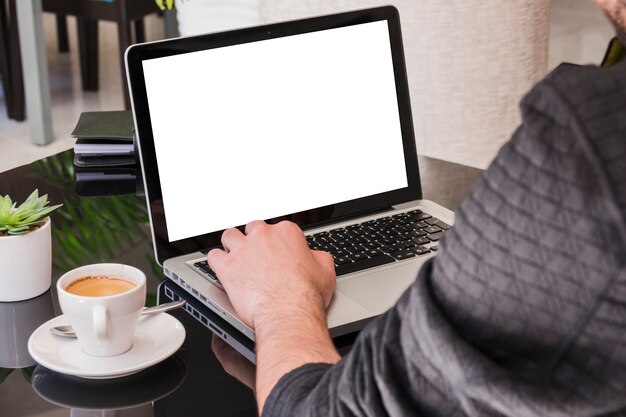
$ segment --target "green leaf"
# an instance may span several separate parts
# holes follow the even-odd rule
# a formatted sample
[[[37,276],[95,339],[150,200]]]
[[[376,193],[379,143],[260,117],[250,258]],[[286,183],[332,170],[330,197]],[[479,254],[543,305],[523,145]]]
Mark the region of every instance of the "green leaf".
[[[51,213],[63,205],[57,205],[48,207],[48,198],[47,194],[40,197],[36,188],[23,203],[17,207],[15,202],[11,203],[11,199],[7,196],[0,199],[0,224],[1,230],[8,230],[8,234],[22,234],[37,226],[41,225],[42,221]]]
[[[10,214],[13,203],[8,194],[0,199],[0,219],[6,217]]]
[[[31,193],[29,197],[14,211],[13,216],[18,216],[18,218],[22,217],[24,213],[27,213],[35,208],[38,200],[38,191],[37,189]]]
[[[60,174],[64,172],[63,166],[59,158],[50,158],[51,163],[57,174]]]
[[[36,365],[34,365],[29,367],[23,368],[21,370],[22,374],[27,383],[32,384],[32,378]]]
[[[15,369],[0,368],[0,385],[14,370]]]
[[[157,305],[157,298],[156,294],[151,293],[147,293],[146,295],[146,299],[145,306],[147,307],[151,307]]]
[[[166,0],[167,9],[170,10],[173,8],[174,4],[174,0]]]
[[[42,208],[47,205],[48,201],[48,195],[46,194],[37,199],[37,200],[34,206],[34,208]]]
[[[75,266],[81,265],[81,259],[82,251],[80,247],[77,252],[76,248],[70,240],[69,236],[72,232],[67,225],[64,225],[62,234],[65,239],[59,240],[60,245],[64,252],[69,263]]]
[[[31,213],[27,217],[20,221],[15,224],[27,224],[31,222],[35,222],[41,219],[45,219],[51,213],[63,205],[56,205],[54,206],[50,206],[45,208],[40,211],[35,212]]]
[[[29,227],[27,226],[20,226],[18,227],[8,226],[8,233],[11,235],[20,235],[28,233],[29,229]]]

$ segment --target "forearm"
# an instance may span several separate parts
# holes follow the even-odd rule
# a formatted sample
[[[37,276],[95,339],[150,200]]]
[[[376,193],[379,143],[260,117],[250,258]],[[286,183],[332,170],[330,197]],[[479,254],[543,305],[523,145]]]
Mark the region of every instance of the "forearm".
[[[450,411],[458,407],[458,402],[448,392],[440,371],[432,367],[430,358],[426,356],[420,344],[422,337],[416,337],[416,320],[420,317],[428,317],[430,312],[423,309],[424,305],[414,301],[417,288],[404,294],[399,303],[361,331],[349,353],[332,366],[316,365],[302,366],[303,361],[296,362],[298,366],[284,376],[272,381],[272,390],[262,395],[264,417],[307,417],[320,416],[337,417],[360,416],[387,416],[396,417],[408,415],[422,416],[427,415],[453,415]],[[314,362],[331,362],[317,357]],[[306,341],[301,349],[310,349]],[[425,291],[422,284],[418,291]],[[422,275],[420,285],[426,279]]]
[[[305,301],[279,309],[273,308],[266,314],[255,321],[257,357],[256,393],[259,412],[261,413],[266,400],[273,388],[281,377],[291,371],[307,363],[336,363],[340,357],[333,345],[328,331],[323,300],[310,296]]]

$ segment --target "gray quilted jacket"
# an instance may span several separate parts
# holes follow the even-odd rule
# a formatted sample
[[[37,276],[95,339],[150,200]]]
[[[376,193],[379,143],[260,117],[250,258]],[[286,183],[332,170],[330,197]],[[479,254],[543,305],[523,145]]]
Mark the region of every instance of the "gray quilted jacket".
[[[609,69],[568,65],[559,67],[528,94],[521,104],[523,122],[458,210],[455,226],[442,241],[439,255],[426,265],[396,306],[363,330],[350,353],[334,366],[310,363],[285,375],[271,393],[263,413],[268,416],[626,416],[626,63]]]

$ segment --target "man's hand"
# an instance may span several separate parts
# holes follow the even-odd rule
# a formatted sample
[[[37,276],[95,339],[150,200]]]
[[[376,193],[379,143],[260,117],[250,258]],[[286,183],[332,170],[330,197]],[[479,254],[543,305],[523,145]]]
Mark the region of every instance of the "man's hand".
[[[308,363],[335,363],[340,359],[328,334],[325,311],[331,300],[336,283],[336,278],[332,256],[328,253],[310,250],[302,232],[296,224],[284,221],[272,226],[260,221],[248,223],[244,234],[236,229],[227,229],[221,238],[225,250],[214,249],[208,253],[208,263],[218,276],[240,318],[255,330],[257,362],[256,390],[259,413],[263,411],[264,402],[280,378],[291,370]]]
[[[269,225],[261,221],[255,221],[248,224],[245,229],[245,235],[237,229],[228,229],[223,233],[222,240],[224,250],[214,249],[208,253],[208,263],[218,276],[240,318],[250,327],[255,328],[258,320],[269,315],[273,315],[279,310],[286,313],[292,308],[326,308],[330,302],[336,281],[332,256],[326,252],[314,251],[309,249],[302,231],[296,224],[284,221],[274,225]]]

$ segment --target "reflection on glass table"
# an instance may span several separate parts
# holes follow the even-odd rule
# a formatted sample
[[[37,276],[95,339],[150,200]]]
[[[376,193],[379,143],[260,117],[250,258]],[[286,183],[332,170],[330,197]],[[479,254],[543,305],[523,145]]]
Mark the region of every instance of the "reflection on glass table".
[[[187,300],[183,308],[188,314],[231,347],[252,364],[256,363],[255,350],[255,346],[253,341],[246,337],[223,319],[215,313],[202,304],[172,281],[166,280],[160,284],[158,294],[158,304],[181,299]]]
[[[15,369],[32,367],[36,364],[28,352],[27,344],[31,333],[43,323],[54,317],[54,308],[52,295],[50,289],[43,294],[28,300],[17,302],[0,302],[0,383]]]
[[[41,366],[35,368],[32,378],[33,389],[44,399],[53,404],[71,409],[70,417],[155,417],[153,403],[171,394],[179,388],[185,379],[186,371],[184,363],[178,356],[174,355],[163,362],[139,373],[122,378],[103,380],[89,380],[52,371]]]
[[[130,195],[144,196],[143,182],[140,169],[138,165],[126,167],[112,167],[80,168],[74,165],[74,171],[76,183],[76,193],[82,197],[99,196]]]
[[[201,325],[212,333],[211,342],[211,350],[215,357],[223,367],[224,371],[252,390],[254,390],[255,368],[256,359],[254,342],[240,332],[218,315],[200,302],[171,280],[166,280],[159,285],[158,294],[158,304],[176,300],[183,299],[187,302],[182,309],[190,319]],[[353,333],[332,339],[341,356],[346,354],[350,349],[358,333]]]

